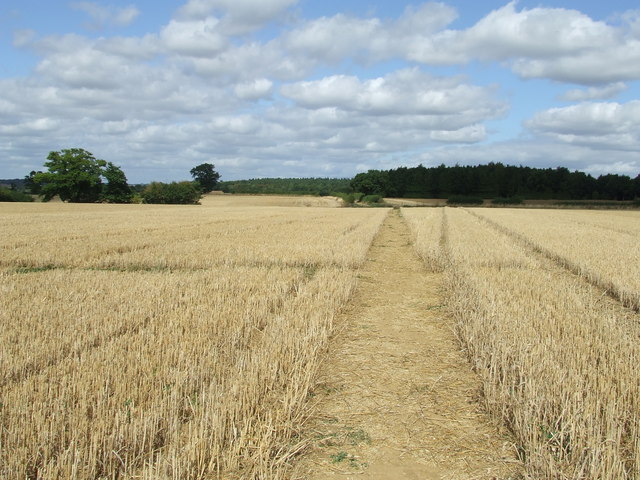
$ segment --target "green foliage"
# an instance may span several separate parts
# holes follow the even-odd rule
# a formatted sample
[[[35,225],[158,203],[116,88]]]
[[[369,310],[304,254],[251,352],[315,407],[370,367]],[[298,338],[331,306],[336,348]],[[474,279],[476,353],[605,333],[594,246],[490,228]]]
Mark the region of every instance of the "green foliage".
[[[19,191],[4,188],[0,188],[0,202],[32,202],[33,198],[29,195]]]
[[[248,194],[277,194],[300,195],[320,195],[332,192],[331,194],[342,193],[351,193],[350,179],[322,178],[263,178],[261,179],[255,179],[220,182],[217,187],[227,193]]]
[[[386,171],[372,170],[356,175],[351,184],[354,191],[361,191],[367,194],[379,194],[385,197],[424,198],[446,198],[459,195],[486,198],[499,198],[523,197],[530,199],[593,200],[632,200],[640,195],[640,175],[634,179],[624,175],[603,175],[597,178],[579,171],[572,172],[563,167],[542,169],[519,166],[511,166],[492,162],[486,165],[466,166],[457,165],[449,167],[443,164],[436,167],[401,167]]]
[[[145,187],[140,195],[144,203],[155,204],[198,204],[202,194],[198,184],[195,182],[181,181],[183,182],[173,182],[169,183],[153,182]]]
[[[80,148],[64,149],[58,152],[50,152],[44,165],[49,170],[45,172],[32,172],[24,180],[31,192],[41,194],[44,201],[48,201],[57,195],[64,201],[84,203],[102,201],[121,203],[128,203],[131,199],[131,191],[127,183],[126,177],[121,169],[113,164],[96,158],[89,152]],[[103,178],[107,180],[107,185],[103,184]]]
[[[361,201],[367,203],[378,203],[382,200],[382,196],[380,195],[366,195],[362,197]]]
[[[370,170],[366,173],[357,174],[351,182],[351,188],[355,191],[362,192],[366,195],[376,195],[385,196],[390,188],[389,177],[388,172],[377,170]]]
[[[212,191],[216,188],[221,174],[215,171],[215,165],[208,163],[203,163],[191,169],[190,172],[196,183],[198,183],[202,192],[207,193]]]
[[[521,197],[517,196],[512,196],[514,197],[499,197],[492,199],[492,204],[499,205],[514,205],[523,204],[525,200]]]
[[[41,192],[44,201],[48,201],[58,194],[63,201],[76,202],[94,202],[99,199],[102,189],[101,171],[106,165],[106,161],[96,159],[91,153],[79,148],[63,149],[59,152],[50,152],[44,165],[48,168],[48,172],[34,174],[33,181],[41,186]]]
[[[129,186],[125,175],[123,171],[112,163],[108,162],[103,172],[104,177],[108,183],[103,187],[103,191],[101,197],[102,200],[109,203],[132,203],[133,194],[132,190]]]
[[[479,205],[483,204],[483,199],[479,197],[459,195],[456,195],[449,198],[446,203],[450,205],[460,204],[463,205]]]

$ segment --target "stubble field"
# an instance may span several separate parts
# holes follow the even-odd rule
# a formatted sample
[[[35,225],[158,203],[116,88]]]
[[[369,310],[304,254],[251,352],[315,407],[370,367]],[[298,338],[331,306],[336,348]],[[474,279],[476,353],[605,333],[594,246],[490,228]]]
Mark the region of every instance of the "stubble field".
[[[640,212],[608,212],[504,209],[446,209],[405,209],[404,214],[414,231],[417,249],[431,267],[445,271],[448,306],[456,318],[455,328],[473,366],[482,379],[485,406],[498,422],[508,427],[514,433],[520,456],[533,478],[566,479],[640,479],[640,372],[637,367],[640,358],[638,309],[640,250],[637,240],[640,223]]]
[[[333,331],[333,318],[350,298],[367,251],[389,210],[330,208],[329,199],[270,199],[268,204],[245,199],[234,204],[227,197],[207,198],[200,207],[135,205],[0,204],[0,278],[0,478],[168,478],[287,478],[290,463],[306,446],[296,437],[308,411],[308,394]],[[401,213],[413,232],[415,247],[428,269],[445,272],[444,291],[457,335],[483,385],[483,404],[497,422],[511,429],[521,458],[532,478],[586,478],[619,479],[640,477],[640,358],[638,314],[640,249],[637,243],[640,223],[639,212],[614,212],[440,208],[406,208]]]
[[[0,426],[0,478],[174,478],[277,478],[300,447],[295,439],[310,382],[332,327],[332,318],[349,297],[355,282],[355,272],[386,212],[382,210],[242,206],[228,209],[213,202],[199,207],[78,205],[2,205],[0,214],[3,230],[0,246]]]

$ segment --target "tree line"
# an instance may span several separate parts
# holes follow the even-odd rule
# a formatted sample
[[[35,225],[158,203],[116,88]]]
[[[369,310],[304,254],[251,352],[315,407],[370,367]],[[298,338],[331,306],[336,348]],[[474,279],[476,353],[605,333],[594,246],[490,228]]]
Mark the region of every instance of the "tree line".
[[[489,199],[519,197],[531,199],[586,200],[613,200],[620,201],[640,198],[640,174],[633,179],[626,175],[608,174],[596,178],[583,172],[577,171],[572,172],[563,167],[545,169],[519,166],[506,166],[501,163],[490,163],[486,165],[448,167],[444,165],[436,167],[403,167],[387,170],[370,170],[356,175],[350,185],[353,190],[369,195],[376,194],[386,197],[413,198],[447,198],[455,196],[465,196]]]
[[[219,182],[218,188],[226,193],[247,194],[277,194],[300,195],[312,195],[327,196],[336,193],[351,193],[351,179],[345,178],[259,178],[246,180],[226,181]]]
[[[80,148],[73,148],[50,152],[44,165],[48,171],[33,171],[25,177],[23,183],[25,190],[32,194],[39,195],[43,201],[48,201],[57,196],[63,201],[77,203],[92,203],[96,202],[113,203],[198,204],[203,193],[208,193],[216,188],[220,175],[213,164],[205,163],[192,168],[190,172],[195,181],[170,182],[172,183],[153,182],[137,190],[130,185],[122,169],[111,162],[95,158],[90,152]],[[8,201],[20,201],[18,196],[10,193],[6,195]]]
[[[79,148],[50,152],[45,163],[46,171],[33,171],[22,180],[11,181],[11,189],[0,188],[0,201],[28,201],[32,198],[24,193],[39,195],[45,202],[57,196],[63,201],[76,202],[197,204],[203,194],[218,188],[226,193],[249,194],[365,195],[370,197],[433,198],[493,199],[498,203],[512,199],[599,200],[626,201],[640,198],[640,175],[634,178],[625,175],[609,174],[595,178],[586,173],[561,167],[547,169],[518,166],[510,166],[500,163],[472,166],[402,167],[388,170],[370,170],[351,178],[269,178],[229,181],[220,181],[220,175],[213,164],[205,163],[190,169],[193,181],[164,183],[156,182],[139,186],[131,186],[121,168],[111,162],[95,158],[89,151]]]

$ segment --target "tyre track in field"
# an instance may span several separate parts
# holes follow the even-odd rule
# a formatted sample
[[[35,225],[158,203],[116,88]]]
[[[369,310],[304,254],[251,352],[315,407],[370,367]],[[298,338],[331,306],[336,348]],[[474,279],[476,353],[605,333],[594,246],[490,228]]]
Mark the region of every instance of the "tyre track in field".
[[[640,312],[640,300],[632,294],[619,288],[610,281],[603,278],[598,274],[579,265],[567,258],[553,251],[535,243],[524,235],[478,213],[467,209],[461,209],[484,223],[489,227],[523,246],[534,254],[540,256],[549,260],[559,267],[574,275],[579,277],[589,284],[599,289],[623,306],[628,308],[636,312]]]
[[[517,461],[511,438],[492,424],[479,403],[481,388],[480,380],[472,371],[453,331],[453,321],[446,312],[441,294],[443,274],[428,271],[414,250],[409,229],[397,209],[390,213],[373,243],[365,263],[359,272],[360,280],[353,299],[336,321],[340,332],[332,340],[320,371],[320,380],[313,392],[314,408],[303,435],[311,446],[293,469],[292,479],[443,479],[451,480],[522,478],[522,465]]]

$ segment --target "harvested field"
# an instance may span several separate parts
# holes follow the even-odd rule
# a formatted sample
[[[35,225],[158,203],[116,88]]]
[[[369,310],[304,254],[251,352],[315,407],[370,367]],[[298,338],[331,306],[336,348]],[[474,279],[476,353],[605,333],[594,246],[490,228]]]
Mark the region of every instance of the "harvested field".
[[[594,261],[597,247],[602,258],[621,268],[636,262],[638,247],[630,245],[625,254],[615,246],[627,240],[627,233],[638,228],[637,222],[628,216],[606,218],[592,212],[545,212],[537,216],[529,211],[477,211],[445,208],[437,216],[432,212],[413,209],[404,211],[419,240],[418,245],[423,257],[443,267],[447,275],[448,307],[458,319],[456,331],[467,350],[469,359],[483,379],[485,404],[498,421],[509,427],[516,436],[521,456],[532,478],[574,479],[581,478],[615,479],[638,478],[640,474],[640,375],[636,367],[640,356],[638,342],[640,319],[634,311],[624,307],[622,301],[608,297],[602,287],[573,272],[534,244],[529,238],[551,247],[581,263],[587,271],[599,271],[610,280],[617,278],[616,269],[598,270],[603,263]],[[596,242],[590,249],[572,233],[572,227],[586,236],[584,225],[602,225],[601,229],[589,227]],[[554,215],[567,219],[563,229],[552,229]],[[432,248],[436,238],[440,238],[440,249]]]
[[[5,228],[0,243],[0,325],[0,427],[0,477],[9,479],[44,478],[279,478],[287,469],[287,460],[301,448],[295,438],[317,362],[332,330],[332,319],[349,297],[355,283],[355,269],[360,265],[386,212],[377,210],[266,207],[170,206],[36,204],[28,205],[2,205],[0,220]]]
[[[324,208],[332,199],[208,196],[201,206],[0,204],[0,405],[0,478],[257,479],[322,478],[318,464],[346,478],[463,478],[640,479],[640,374],[636,368],[640,355],[640,318],[636,311],[639,219],[637,213],[516,209],[408,208],[401,210]],[[354,451],[336,450],[336,465],[321,447],[315,458],[308,433],[317,399],[324,398],[329,409],[340,407],[331,395],[358,411],[329,414],[347,420],[327,426],[326,438],[340,438]],[[340,337],[334,337],[336,315],[341,314]],[[385,219],[387,228],[370,248]],[[403,271],[412,286],[402,287]],[[375,374],[389,378],[377,384]]]

